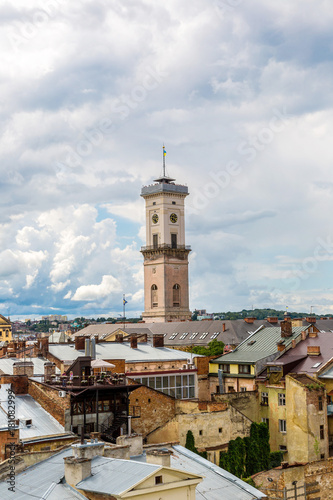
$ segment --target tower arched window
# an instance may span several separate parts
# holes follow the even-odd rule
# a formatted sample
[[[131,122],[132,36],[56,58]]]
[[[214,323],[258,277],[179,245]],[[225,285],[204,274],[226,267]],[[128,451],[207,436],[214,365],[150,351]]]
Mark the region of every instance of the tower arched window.
[[[179,284],[175,284],[173,287],[173,307],[180,307],[180,286]]]
[[[152,308],[157,307],[158,307],[158,288],[156,284],[153,284],[151,287],[151,304]]]

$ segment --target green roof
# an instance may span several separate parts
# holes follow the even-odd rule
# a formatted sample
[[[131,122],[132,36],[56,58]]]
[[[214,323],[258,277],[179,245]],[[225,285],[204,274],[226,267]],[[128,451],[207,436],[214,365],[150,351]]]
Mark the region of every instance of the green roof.
[[[277,343],[282,342],[286,348],[290,345],[292,340],[300,336],[302,331],[307,330],[310,325],[306,327],[302,326],[294,327],[292,329],[292,336],[288,337],[281,337],[281,327],[267,327],[263,328],[251,335],[244,341],[232,352],[221,356],[212,361],[212,363],[230,364],[235,363],[255,363],[261,359],[271,356],[278,353]]]

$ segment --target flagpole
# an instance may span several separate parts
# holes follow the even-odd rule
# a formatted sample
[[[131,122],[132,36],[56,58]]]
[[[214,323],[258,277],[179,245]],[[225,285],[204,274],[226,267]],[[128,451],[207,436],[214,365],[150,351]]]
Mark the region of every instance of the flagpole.
[[[166,174],[165,173],[165,147],[163,143],[163,176],[164,178]]]
[[[125,328],[125,306],[126,302],[125,299],[125,294],[123,294],[123,314],[124,326],[124,330]]]

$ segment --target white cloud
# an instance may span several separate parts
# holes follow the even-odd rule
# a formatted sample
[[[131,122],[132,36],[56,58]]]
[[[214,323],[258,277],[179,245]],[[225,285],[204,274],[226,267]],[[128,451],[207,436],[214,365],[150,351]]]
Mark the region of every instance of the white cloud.
[[[78,288],[71,299],[71,300],[76,301],[92,301],[105,298],[112,294],[121,292],[121,285],[117,279],[110,275],[106,275],[102,277],[102,282],[98,285],[85,285]]]

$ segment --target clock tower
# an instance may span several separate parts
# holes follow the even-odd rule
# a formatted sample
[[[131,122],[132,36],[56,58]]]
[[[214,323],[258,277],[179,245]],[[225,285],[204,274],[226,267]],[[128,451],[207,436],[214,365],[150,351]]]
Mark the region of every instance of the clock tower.
[[[165,175],[165,157],[166,153],[163,146],[163,175],[159,178],[154,180],[154,184],[142,187],[141,196],[145,199],[146,211],[146,246],[141,249],[144,259],[144,284],[145,310],[142,316],[145,322],[162,322],[187,320],[191,319],[191,313],[189,309],[188,262],[188,256],[191,248],[185,245],[185,232],[184,207],[185,197],[189,194],[187,186],[176,184],[175,180]]]

